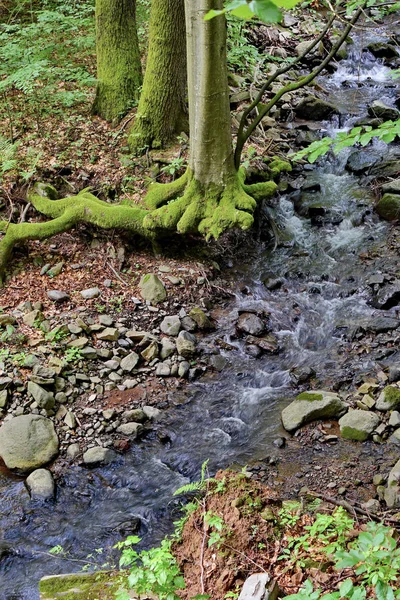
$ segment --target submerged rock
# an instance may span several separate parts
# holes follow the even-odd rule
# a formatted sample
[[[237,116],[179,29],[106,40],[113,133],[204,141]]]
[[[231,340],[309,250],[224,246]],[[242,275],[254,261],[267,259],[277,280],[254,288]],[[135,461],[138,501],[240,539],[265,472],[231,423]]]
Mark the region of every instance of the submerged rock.
[[[252,313],[242,313],[239,318],[237,324],[237,328],[238,330],[249,334],[254,336],[258,336],[262,334],[265,330],[265,326],[262,320],[256,315]]]
[[[33,414],[16,416],[9,421],[5,422],[0,429],[0,455],[8,468],[23,471],[30,471],[38,468],[50,462],[58,453],[58,439],[52,421],[42,416]]]
[[[289,406],[282,411],[282,422],[285,429],[290,432],[295,430],[305,424],[319,419],[330,418],[339,418],[346,411],[348,407],[340,398],[336,393],[322,390],[314,390],[300,394]]]
[[[339,421],[341,436],[346,439],[357,441],[365,441],[379,425],[380,421],[379,416],[371,412],[364,410],[356,410],[350,409]]]

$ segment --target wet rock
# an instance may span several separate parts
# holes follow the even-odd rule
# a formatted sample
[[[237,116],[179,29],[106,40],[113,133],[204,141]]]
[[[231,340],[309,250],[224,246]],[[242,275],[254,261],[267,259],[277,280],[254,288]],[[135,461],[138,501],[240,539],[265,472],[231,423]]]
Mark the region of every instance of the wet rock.
[[[292,377],[296,382],[298,384],[302,384],[308,382],[311,378],[315,376],[315,370],[310,367],[306,366],[303,366],[299,367],[295,367],[291,373]]]
[[[117,454],[113,451],[107,448],[99,446],[94,447],[89,449],[83,454],[83,460],[84,464],[90,467],[100,465],[104,465],[108,464],[112,462],[117,459]]]
[[[392,193],[385,193],[379,201],[376,206],[376,210],[379,216],[384,219],[388,221],[397,221],[400,217],[400,195]]]
[[[396,46],[385,42],[373,42],[375,43],[370,43],[367,47],[370,52],[377,58],[397,58],[399,55],[397,51]]]
[[[246,344],[245,349],[246,353],[248,354],[254,358],[258,358],[262,355],[262,351],[260,347],[258,345],[252,344]]]
[[[84,299],[93,299],[98,297],[102,294],[101,293],[100,289],[97,287],[92,287],[94,288],[89,288],[81,291],[80,294]]]
[[[355,173],[361,173],[365,171],[378,163],[381,159],[381,155],[374,152],[370,152],[355,150],[350,155],[347,161],[346,168],[351,171]]]
[[[3,459],[7,467],[11,469],[17,469],[24,472],[33,470],[42,466],[51,461],[58,453],[58,439],[52,421],[40,415],[29,414],[15,417],[3,424],[0,429],[0,455]]]
[[[371,303],[374,308],[387,310],[396,306],[400,303],[400,281],[396,281],[380,288],[376,293],[373,298]]]
[[[262,337],[249,336],[245,339],[247,344],[254,345],[264,352],[269,353],[276,353],[279,349],[279,343],[277,338],[273,334],[269,334]]]
[[[313,96],[308,96],[296,106],[294,110],[297,117],[308,120],[316,121],[327,119],[332,115],[338,112],[337,108],[333,105],[325,101],[320,99]]]
[[[181,328],[181,323],[180,319],[178,315],[174,315],[170,316],[166,316],[160,324],[160,328],[163,333],[170,336],[175,337],[178,335]]]
[[[181,331],[178,336],[176,343],[177,349],[179,355],[185,358],[191,358],[196,352],[197,341],[195,336],[190,333],[186,331]]]
[[[295,401],[293,402],[282,411],[282,422],[285,429],[290,432],[295,430],[305,424],[318,419],[337,418],[341,416],[347,410],[348,406],[342,401],[338,395],[332,392],[321,390],[313,390],[308,392],[298,395]]]
[[[394,386],[386,386],[382,391],[377,400],[376,405],[376,410],[384,411],[393,410],[400,407],[400,389]]]
[[[236,326],[238,330],[249,334],[255,336],[259,336],[264,332],[265,328],[264,322],[256,315],[252,313],[242,313],[239,317],[238,321]]]
[[[366,321],[364,327],[366,331],[371,331],[375,333],[384,333],[396,329],[400,326],[400,320],[392,317],[378,315],[377,317],[372,317]]]
[[[382,185],[382,191],[383,193],[396,194],[400,195],[400,179],[397,179],[386,183]]]
[[[220,372],[224,369],[228,362],[228,360],[220,354],[215,354],[217,355],[213,355],[210,359],[210,364],[216,371]]]
[[[341,436],[346,439],[357,441],[365,441],[377,428],[379,426],[380,420],[379,416],[371,412],[363,410],[356,410],[350,409],[339,421]]]
[[[156,275],[152,274],[146,274],[141,278],[139,285],[141,295],[143,299],[152,303],[153,304],[157,304],[164,301],[167,296],[166,290],[163,283]]]
[[[400,118],[400,111],[394,108],[388,106],[384,103],[376,99],[368,109],[368,113],[371,117],[375,117],[380,118],[384,121],[390,120],[394,121]]]
[[[30,380],[27,387],[28,393],[32,396],[39,406],[47,411],[54,409],[55,401],[54,394],[51,392],[49,392],[37,384]]]
[[[25,482],[32,499],[39,500],[49,500],[54,498],[55,488],[53,477],[50,471],[46,469],[37,469],[29,475]]]
[[[129,354],[121,360],[120,365],[121,369],[125,372],[132,372],[135,368],[137,365],[139,361],[139,355],[134,352],[132,352]]]
[[[210,330],[214,329],[214,325],[209,318],[202,309],[198,308],[199,307],[194,307],[189,313],[189,317],[195,322],[200,330]]]

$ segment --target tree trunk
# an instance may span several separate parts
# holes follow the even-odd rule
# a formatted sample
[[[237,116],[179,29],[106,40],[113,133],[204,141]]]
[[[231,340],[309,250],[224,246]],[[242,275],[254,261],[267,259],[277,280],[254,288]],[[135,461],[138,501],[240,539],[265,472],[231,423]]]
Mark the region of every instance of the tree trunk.
[[[98,81],[95,100],[92,109],[92,114],[97,115],[110,122],[119,122],[133,104],[138,97],[138,91],[142,82],[141,66],[136,24],[136,0],[96,0],[96,40],[97,62],[97,75]]]
[[[188,128],[188,122],[186,102],[186,56],[185,31],[184,0],[153,0],[152,4],[149,31],[149,47],[143,89],[140,99],[136,118],[129,136],[129,144],[133,152],[142,152],[147,148],[158,148],[167,144],[175,136]]]
[[[229,96],[226,56],[226,21],[224,16],[219,16],[205,22],[204,17],[209,10],[223,8],[223,0],[185,0],[187,39],[189,105],[190,125],[190,160],[189,165],[194,177],[201,185],[216,184],[223,187],[235,174],[233,158]]]

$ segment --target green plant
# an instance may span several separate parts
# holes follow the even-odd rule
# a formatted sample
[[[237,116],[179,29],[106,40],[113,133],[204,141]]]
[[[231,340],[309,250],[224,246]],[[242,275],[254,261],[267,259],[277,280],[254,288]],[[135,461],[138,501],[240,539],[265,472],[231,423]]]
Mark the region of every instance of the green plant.
[[[300,504],[295,501],[289,501],[278,511],[279,521],[281,526],[286,527],[294,527],[301,517],[300,514]]]
[[[137,594],[152,593],[157,595],[160,600],[180,600],[176,591],[185,587],[185,582],[181,574],[175,558],[171,551],[172,540],[165,538],[161,543],[159,547],[153,548],[147,551],[138,552],[132,547],[141,541],[139,537],[130,535],[127,539],[116,544],[115,547],[122,550],[122,555],[120,561],[120,567],[130,566],[130,572],[127,581],[130,588],[134,588]],[[130,596],[124,588],[121,587],[116,597],[117,600],[129,600]]]
[[[0,339],[1,342],[7,342],[11,340],[16,330],[16,329],[13,325],[7,324],[5,328],[5,331],[1,334]]]
[[[64,356],[64,360],[68,363],[72,363],[77,362],[83,358],[82,353],[80,349],[75,347],[70,347],[65,350]]]
[[[204,516],[204,521],[207,526],[211,529],[208,539],[208,547],[214,546],[219,549],[223,543],[228,532],[226,530],[226,525],[224,521],[221,517],[210,511],[207,511]]]
[[[170,163],[164,166],[161,170],[161,172],[171,175],[174,179],[177,173],[181,172],[184,167],[186,163],[185,158],[181,157],[177,157],[177,158],[172,159]]]

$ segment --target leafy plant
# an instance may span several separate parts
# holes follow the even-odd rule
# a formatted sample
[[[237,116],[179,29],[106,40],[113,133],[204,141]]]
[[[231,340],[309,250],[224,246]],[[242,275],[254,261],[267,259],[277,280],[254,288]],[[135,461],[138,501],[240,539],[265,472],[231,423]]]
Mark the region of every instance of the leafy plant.
[[[225,537],[223,533],[226,528],[226,524],[222,518],[214,513],[209,511],[205,513],[204,518],[205,523],[210,527],[211,531],[208,538],[208,546],[210,547],[214,545],[219,549],[224,541]]]
[[[82,353],[80,349],[75,347],[69,347],[71,348],[67,348],[64,354],[64,360],[68,363],[72,363],[77,362],[83,358]]]
[[[175,157],[177,158],[172,159],[170,163],[164,166],[161,170],[161,172],[168,174],[174,177],[178,173],[182,170],[186,163],[185,158],[181,157]]]

